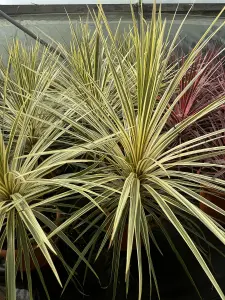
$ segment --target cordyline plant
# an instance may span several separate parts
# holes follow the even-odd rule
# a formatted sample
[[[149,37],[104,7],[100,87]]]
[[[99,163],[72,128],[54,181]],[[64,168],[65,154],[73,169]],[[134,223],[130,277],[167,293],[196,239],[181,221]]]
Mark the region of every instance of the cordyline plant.
[[[48,125],[46,123],[50,123],[51,115],[45,112],[40,106],[38,109],[33,100],[36,97],[43,102],[46,101],[46,91],[51,92],[51,83],[56,79],[59,69],[57,65],[58,57],[50,52],[48,48],[41,48],[39,42],[32,46],[27,46],[16,40],[9,47],[8,51],[9,53],[7,64],[1,63],[0,72],[3,83],[0,87],[1,95],[1,117],[4,118],[4,130],[10,129],[17,115],[21,108],[23,109],[17,127],[22,126],[23,120],[23,116],[28,114],[33,117],[30,119],[30,123],[26,133],[29,141],[26,146],[31,147],[43,133],[43,132]],[[56,116],[52,116],[52,122]],[[45,123],[41,120],[47,119]],[[47,105],[51,105],[50,100]]]
[[[61,93],[61,101],[69,106],[70,114],[64,121],[75,132],[79,132],[76,142],[93,144],[92,152],[88,148],[85,154],[95,162],[87,164],[86,174],[74,173],[74,182],[80,181],[87,189],[96,194],[95,203],[92,201],[79,209],[67,220],[56,229],[54,233],[60,232],[64,228],[72,223],[78,226],[86,221],[89,225],[84,232],[95,225],[99,225],[83,251],[87,254],[97,243],[101,243],[97,257],[108,243],[113,249],[112,272],[114,276],[114,298],[116,293],[121,246],[124,234],[127,230],[126,279],[128,292],[130,269],[130,262],[134,242],[136,246],[137,263],[139,276],[139,300],[142,294],[142,248],[144,248],[148,258],[151,288],[153,280],[159,293],[153,260],[151,256],[151,244],[156,242],[150,224],[157,224],[173,248],[189,277],[193,281],[182,258],[182,253],[178,253],[162,221],[163,218],[172,224],[190,249],[222,299],[225,297],[221,289],[185,225],[187,220],[195,224],[199,220],[223,243],[225,243],[225,231],[218,223],[199,208],[199,202],[203,203],[225,216],[224,211],[200,195],[199,190],[201,184],[225,193],[225,182],[217,178],[192,172],[192,167],[211,166],[205,159],[225,152],[225,146],[207,146],[209,141],[223,131],[217,130],[194,138],[174,146],[174,142],[185,129],[225,103],[225,96],[218,97],[178,122],[169,130],[166,124],[174,113],[174,108],[199,79],[205,68],[198,69],[192,79],[177,93],[178,88],[191,69],[209,41],[223,25],[223,23],[211,33],[212,28],[224,10],[218,16],[192,50],[185,58],[179,67],[171,66],[171,60],[183,22],[172,41],[167,29],[167,24],[162,18],[160,11],[156,13],[156,7],[154,3],[151,21],[146,21],[141,13],[140,29],[133,14],[133,29],[127,34],[128,44],[133,45],[136,59],[131,61],[129,53],[125,54],[117,40],[118,32],[112,32],[101,7],[99,9],[100,18],[93,13],[96,27],[95,35],[99,44],[104,50],[102,65],[108,65],[109,73],[105,85],[94,77],[99,56],[86,53],[90,68],[86,71],[87,81],[73,75],[69,65],[60,73]],[[94,147],[95,140],[104,139],[111,136],[106,143]],[[86,127],[85,131],[80,131],[80,126]],[[172,70],[173,78],[167,76]],[[79,52],[80,41],[76,41]],[[106,232],[103,239],[102,232]],[[69,82],[68,77],[72,78]]]
[[[52,86],[61,70],[60,66],[56,67],[57,57],[51,54],[51,58],[44,50],[43,56],[36,57],[36,46],[28,51],[20,44],[20,49],[24,56],[23,63],[28,65],[19,65],[18,50],[16,42],[10,57],[11,71],[2,68],[3,86],[1,93],[0,146],[0,230],[1,234],[0,243],[0,253],[6,250],[6,269],[7,299],[16,300],[16,275],[25,270],[31,300],[32,296],[32,288],[31,265],[35,266],[45,290],[48,300],[49,297],[39,263],[37,253],[41,253],[45,260],[49,265],[60,284],[60,279],[54,264],[53,257],[58,256],[69,273],[70,270],[54,243],[55,239],[51,232],[57,228],[56,219],[68,199],[78,194],[91,200],[93,192],[85,188],[79,181],[76,185],[73,178],[71,185],[69,179],[71,175],[66,169],[68,164],[73,164],[76,155],[80,156],[83,151],[93,147],[93,141],[90,145],[85,142],[85,148],[74,146],[66,150],[64,137],[69,129],[65,125],[62,115],[66,118],[71,113],[63,110],[63,106],[57,107],[57,92],[54,93],[55,102],[51,105]],[[92,269],[81,253],[61,230],[57,235],[65,244],[75,251],[76,255]],[[79,134],[70,130],[69,135],[75,137]],[[80,163],[88,163],[88,159],[79,159]],[[48,111],[54,108],[59,110],[54,114]],[[43,111],[46,103],[49,110]],[[104,143],[104,139],[98,142]],[[54,57],[55,63],[51,62]],[[94,144],[97,145],[97,139]],[[30,64],[33,60],[34,64]]]
[[[170,117],[168,120],[168,125],[172,127],[186,118],[196,113],[202,109],[206,106],[217,97],[224,95],[224,90],[222,84],[222,79],[223,61],[224,59],[219,56],[220,51],[214,48],[209,50],[205,53],[200,52],[193,63],[190,68],[182,78],[178,88],[178,93],[181,93],[199,73],[201,73],[198,77],[190,87],[183,95],[179,101],[174,107]],[[185,57],[184,56],[179,63],[182,65],[185,61]]]

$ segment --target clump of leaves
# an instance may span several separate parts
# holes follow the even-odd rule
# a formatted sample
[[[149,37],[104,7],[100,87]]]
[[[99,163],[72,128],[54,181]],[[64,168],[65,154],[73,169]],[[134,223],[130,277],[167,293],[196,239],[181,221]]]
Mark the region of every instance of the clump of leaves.
[[[221,80],[223,65],[223,60],[224,60],[221,56],[222,49],[219,50],[215,48],[209,50],[208,49],[206,53],[200,52],[194,61],[190,68],[183,77],[178,87],[178,93],[181,93],[190,85],[188,89],[184,92],[180,100],[174,107],[170,117],[168,120],[168,125],[173,126],[190,116],[195,114],[199,111],[203,109],[212,101],[216,98],[223,95],[224,91],[222,87]],[[182,68],[182,65],[185,61],[185,57],[182,57],[179,63]],[[193,84],[189,84],[194,80]],[[197,79],[194,78],[198,75]]]
[[[37,106],[34,101],[35,97],[39,102],[47,103],[50,107],[52,103],[45,93],[52,92],[56,95],[56,90],[53,91],[51,85],[56,79],[60,69],[58,62],[58,57],[50,52],[48,48],[44,48],[37,42],[33,45],[26,45],[16,39],[9,47],[8,52],[9,52],[7,64],[0,63],[0,72],[3,82],[0,88],[1,98],[0,106],[1,104],[0,116],[4,125],[3,131],[9,131],[20,110],[22,109],[18,123],[16,128],[22,127],[23,119],[23,114],[33,116],[30,119],[29,127],[27,127],[27,147],[33,148],[32,147],[43,133],[43,132],[56,117],[47,112],[42,109],[41,105]]]
[[[54,93],[54,105],[51,105],[52,86],[61,70],[55,55],[45,53],[40,58],[37,53],[38,45],[30,50],[24,49],[16,43],[10,55],[8,69],[2,69],[4,87],[2,93],[0,128],[0,228],[1,235],[0,242],[0,250],[6,250],[6,267],[7,299],[16,300],[16,275],[25,268],[29,292],[32,300],[32,288],[31,265],[35,266],[45,290],[48,300],[49,296],[43,277],[35,249],[39,249],[46,261],[50,266],[58,281],[61,285],[59,276],[52,258],[57,254],[69,273],[70,270],[54,242],[54,236],[52,232],[57,226],[51,216],[56,214],[67,205],[67,200],[78,194],[91,199],[90,192],[83,187],[81,183],[70,183],[71,173],[65,171],[69,164],[78,163],[73,160],[77,156],[81,155],[83,148],[79,146],[65,146],[64,136],[69,128],[64,126],[63,113],[63,106],[57,105],[57,92]],[[61,231],[56,235],[80,257],[80,261],[85,261],[90,268],[89,264],[81,253],[64,233]],[[80,159],[79,163],[88,163],[88,159]],[[27,65],[22,65],[21,55]],[[19,57],[13,57],[16,51]],[[49,110],[44,110],[45,104]],[[71,131],[70,136],[76,135]],[[89,145],[85,144],[86,150]],[[18,49],[23,50],[21,54]],[[29,65],[33,61],[34,65]]]
[[[210,33],[221,12],[199,41],[178,67],[170,63],[184,19],[174,38],[170,42],[170,31],[166,33],[166,21],[162,20],[161,12],[156,13],[156,7],[154,3],[151,21],[146,21],[141,13],[140,20],[140,31],[133,12],[133,28],[126,37],[134,47],[131,58],[122,51],[117,42],[117,32],[112,32],[101,6],[98,10],[101,18],[93,13],[98,36],[104,49],[105,61],[109,68],[108,82],[102,87],[101,83],[90,75],[90,70],[86,71],[87,82],[76,77],[68,84],[67,93],[64,92],[65,80],[62,86],[62,99],[67,99],[75,108],[65,122],[76,131],[85,123],[85,131],[80,133],[78,140],[92,144],[92,152],[89,148],[86,153],[92,157],[93,163],[89,165],[84,174],[74,174],[74,180],[79,180],[91,191],[96,194],[95,199],[77,211],[63,224],[56,229],[55,233],[72,223],[77,222],[83,217],[91,225],[85,229],[84,234],[94,223],[99,225],[84,249],[84,253],[91,251],[99,239],[101,244],[97,257],[108,242],[113,249],[112,271],[114,278],[114,298],[116,293],[121,248],[124,232],[127,231],[126,282],[128,292],[131,255],[135,242],[139,277],[139,300],[142,294],[142,248],[144,248],[148,258],[151,288],[154,281],[159,295],[156,275],[154,269],[154,262],[151,256],[151,244],[156,242],[151,227],[151,219],[158,225],[174,250],[193,284],[194,283],[181,255],[175,248],[161,220],[165,219],[172,224],[191,250],[222,299],[224,295],[185,224],[187,220],[200,220],[224,244],[224,229],[198,207],[199,202],[203,203],[221,214],[225,215],[223,210],[199,195],[199,185],[208,186],[222,192],[225,192],[225,181],[211,176],[192,173],[192,168],[210,165],[205,159],[225,152],[225,146],[214,147],[208,146],[208,140],[219,134],[221,129],[176,144],[177,140],[182,133],[196,122],[225,103],[225,97],[220,95],[213,98],[203,106],[192,109],[192,104],[202,91],[195,87],[204,79],[203,74],[214,54],[210,54],[210,58],[203,58],[201,53],[209,41],[223,25]],[[174,113],[175,107],[180,109],[185,118],[175,120],[177,125],[168,129],[167,125]],[[95,140],[108,139],[104,144],[96,145]],[[208,81],[211,75],[209,70],[205,75]],[[72,74],[69,70],[65,70],[66,74]],[[173,77],[168,77],[172,69]],[[133,59],[134,52],[136,58],[134,64]],[[101,239],[103,231],[106,235]],[[178,106],[181,101],[184,105]],[[193,94],[193,89],[198,91]]]

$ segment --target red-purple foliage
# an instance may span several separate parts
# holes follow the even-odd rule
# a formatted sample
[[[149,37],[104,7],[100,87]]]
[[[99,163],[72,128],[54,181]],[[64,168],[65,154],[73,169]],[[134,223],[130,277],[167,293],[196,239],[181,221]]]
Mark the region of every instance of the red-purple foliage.
[[[168,121],[168,126],[173,126],[188,117],[196,113],[205,107],[209,102],[214,100],[221,95],[225,93],[225,72],[223,64],[223,59],[218,57],[214,59],[214,58],[219,52],[219,50],[210,50],[205,54],[199,54],[191,68],[187,71],[185,75],[182,79],[179,85],[178,92],[180,94],[195,77],[198,73],[202,71],[202,72],[196,79],[189,89],[188,89],[175,106]],[[183,64],[186,58],[182,58],[180,63]]]

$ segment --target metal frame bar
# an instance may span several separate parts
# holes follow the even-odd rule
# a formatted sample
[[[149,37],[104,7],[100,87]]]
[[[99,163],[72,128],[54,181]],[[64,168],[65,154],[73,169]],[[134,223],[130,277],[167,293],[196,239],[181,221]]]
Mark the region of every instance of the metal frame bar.
[[[61,57],[61,58],[65,59],[64,55],[59,51],[52,46],[47,43],[47,42],[40,38],[31,31],[25,27],[8,15],[1,10],[0,11],[0,16],[2,17],[15,26],[21,30],[26,34],[32,38],[37,41],[42,45],[45,47],[47,47],[51,52],[55,53]]]

